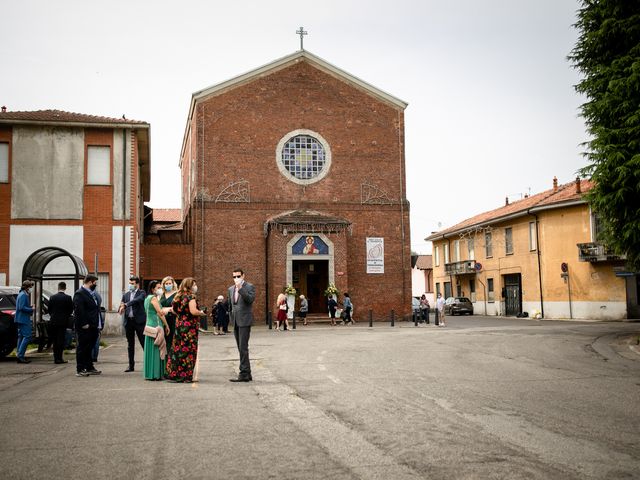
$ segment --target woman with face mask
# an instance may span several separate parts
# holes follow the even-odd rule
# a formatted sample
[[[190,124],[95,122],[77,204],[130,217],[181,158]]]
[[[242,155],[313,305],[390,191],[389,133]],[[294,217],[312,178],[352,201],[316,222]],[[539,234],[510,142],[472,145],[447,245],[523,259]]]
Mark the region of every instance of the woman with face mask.
[[[165,317],[159,302],[159,298],[162,292],[160,282],[154,280],[149,283],[149,293],[144,302],[145,311],[147,316],[147,320],[144,332],[145,337],[144,352],[144,362],[143,375],[146,380],[162,380],[164,376],[166,365],[166,350],[165,335],[169,330]]]
[[[162,294],[160,298],[160,304],[169,328],[169,332],[166,337],[167,349],[170,353],[171,349],[175,331],[175,326],[176,318],[172,308],[172,303],[177,292],[177,286],[175,280],[170,276],[166,276],[162,281]]]
[[[170,382],[191,383],[193,379],[194,370],[196,362],[198,345],[198,331],[200,324],[200,317],[206,315],[206,311],[200,309],[196,300],[197,286],[195,279],[188,277],[182,281],[173,301],[172,306],[176,319],[175,334],[167,365],[167,376]]]

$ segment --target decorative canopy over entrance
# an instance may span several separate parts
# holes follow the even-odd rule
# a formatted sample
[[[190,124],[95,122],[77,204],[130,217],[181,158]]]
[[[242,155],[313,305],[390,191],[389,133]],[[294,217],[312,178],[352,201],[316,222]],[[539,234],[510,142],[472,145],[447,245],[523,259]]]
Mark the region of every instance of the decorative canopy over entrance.
[[[22,272],[22,281],[29,280],[34,281],[34,287],[33,296],[35,304],[35,314],[33,318],[33,323],[37,326],[36,333],[36,337],[45,338],[42,321],[45,313],[45,306],[43,303],[43,289],[42,282],[48,280],[74,280],[74,292],[78,289],[81,281],[88,274],[88,270],[82,259],[59,247],[44,247],[33,252],[27,259],[24,264]],[[44,273],[49,263],[56,259],[62,257],[66,257],[70,259],[73,265],[73,272],[65,273]],[[44,346],[40,343],[39,350]]]
[[[351,222],[345,219],[320,213],[320,212],[308,210],[295,210],[273,217],[265,222],[264,227],[265,236],[267,236],[269,231],[275,229],[284,234],[304,232],[309,233],[339,233],[348,230],[351,234]]]
[[[88,274],[88,270],[82,259],[59,247],[44,247],[33,252],[26,260],[22,272],[22,280],[40,280],[73,279],[76,281],[75,288],[79,288],[79,280],[83,278]],[[52,261],[61,257],[67,257],[72,261],[74,268],[74,272],[61,274],[57,273],[53,274],[45,274],[44,272],[48,264]]]

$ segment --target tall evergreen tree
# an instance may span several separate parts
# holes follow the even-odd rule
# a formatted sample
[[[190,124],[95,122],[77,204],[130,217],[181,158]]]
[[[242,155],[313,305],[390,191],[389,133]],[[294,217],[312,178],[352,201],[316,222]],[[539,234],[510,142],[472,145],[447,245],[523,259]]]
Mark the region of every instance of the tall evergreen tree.
[[[627,255],[628,268],[640,271],[640,0],[581,0],[575,27],[581,32],[578,41],[568,58],[583,75],[583,79],[575,86],[577,92],[585,95],[587,100],[580,108],[591,138],[586,142],[588,165],[580,171],[594,181],[594,186],[587,197],[593,209],[599,217],[604,228],[603,239],[615,252]]]

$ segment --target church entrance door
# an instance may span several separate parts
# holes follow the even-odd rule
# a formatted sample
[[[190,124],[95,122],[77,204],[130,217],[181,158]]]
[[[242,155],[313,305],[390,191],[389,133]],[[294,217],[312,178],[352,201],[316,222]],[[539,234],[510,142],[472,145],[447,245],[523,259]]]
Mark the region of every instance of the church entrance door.
[[[298,291],[297,295],[302,294],[306,296],[309,302],[309,313],[326,313],[327,309],[324,291],[327,287],[329,282],[329,260],[292,260],[293,286]],[[296,303],[298,310],[299,306],[299,299]]]

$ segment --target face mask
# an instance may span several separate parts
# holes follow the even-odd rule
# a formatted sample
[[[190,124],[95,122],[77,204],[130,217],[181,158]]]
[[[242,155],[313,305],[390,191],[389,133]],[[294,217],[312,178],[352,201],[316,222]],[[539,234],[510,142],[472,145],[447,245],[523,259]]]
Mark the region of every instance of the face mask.
[[[193,294],[197,293],[198,289],[197,285],[194,285],[192,288],[192,293],[195,293]]]
[[[167,285],[164,286],[164,287],[167,292],[171,291],[173,289],[173,285],[169,284]]]
[[[155,292],[156,296],[160,297],[162,295],[162,291],[161,289],[157,289]]]
[[[93,283],[89,288],[91,289],[89,290],[95,291],[96,287],[95,283],[94,285]]]
[[[236,286],[237,286],[241,285],[242,281],[242,278],[234,278],[234,282]]]
[[[135,285],[130,284],[129,287],[129,291],[134,291],[135,289]]]

